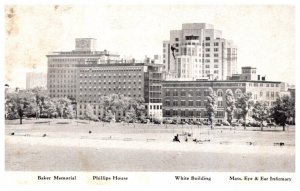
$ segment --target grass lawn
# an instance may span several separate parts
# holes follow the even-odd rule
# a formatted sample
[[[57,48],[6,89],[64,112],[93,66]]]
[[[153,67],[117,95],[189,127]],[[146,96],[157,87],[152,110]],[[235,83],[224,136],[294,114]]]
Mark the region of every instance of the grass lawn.
[[[261,132],[260,128],[248,127],[245,131],[243,127],[236,127],[218,126],[211,130],[210,126],[180,125],[130,124],[93,122],[81,120],[53,119],[33,119],[29,120],[23,119],[24,124],[19,126],[19,120],[6,121],[5,132],[5,138],[6,170],[54,170],[58,171],[65,170],[90,171],[94,170],[99,171],[210,171],[227,171],[278,172],[276,171],[291,172],[295,171],[295,127],[290,125],[284,133],[281,127],[266,128]],[[180,142],[171,142],[175,134],[179,134]],[[201,140],[196,144],[193,139]],[[283,147],[276,143],[284,143]],[[185,136],[188,132],[192,136]]]

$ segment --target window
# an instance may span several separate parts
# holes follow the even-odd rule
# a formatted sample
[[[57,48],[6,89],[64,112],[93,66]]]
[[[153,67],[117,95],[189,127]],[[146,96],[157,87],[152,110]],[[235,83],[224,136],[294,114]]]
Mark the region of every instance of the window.
[[[173,101],[173,106],[178,106],[178,101],[176,100]]]
[[[173,110],[173,116],[177,116],[178,114],[177,115],[177,110]]]
[[[214,52],[215,50],[217,53],[218,49],[219,48],[214,48]]]
[[[193,92],[188,92],[188,97],[192,97],[194,95]]]
[[[223,102],[222,101],[218,101],[218,107],[222,107],[223,106]]]
[[[210,66],[209,65],[205,65],[205,68],[210,68]]]
[[[218,90],[217,95],[219,96],[217,97],[222,97],[223,95],[223,91],[222,90]]]
[[[170,96],[170,91],[167,90],[166,92],[166,96]]]
[[[196,101],[196,106],[201,106],[201,101],[199,100]]]
[[[218,65],[216,64],[215,63],[214,68],[218,68]]]
[[[205,46],[210,46],[210,43],[205,43]]]
[[[217,111],[217,115],[215,116],[220,117],[224,117],[224,112],[222,111]]]
[[[219,57],[219,55],[218,54],[214,54],[214,57]]]
[[[214,42],[214,46],[218,46],[220,44],[218,42]]]
[[[210,40],[210,37],[206,37],[205,40]]]
[[[218,74],[218,70],[214,70],[214,74]]]
[[[184,106],[186,105],[184,100],[181,100],[181,104],[179,105]]]
[[[175,41],[179,41],[179,38],[175,38]]]
[[[261,98],[263,96],[263,92],[261,90],[260,95]]]
[[[204,91],[204,96],[208,96],[209,95],[209,91],[207,90]]]
[[[185,91],[181,91],[181,96],[186,96],[186,92]]]
[[[210,54],[205,54],[205,57],[210,57]]]
[[[220,61],[218,59],[214,59],[214,63],[218,63]]]
[[[188,106],[193,106],[193,101],[191,100],[188,101]]]
[[[196,91],[196,96],[201,96],[201,92],[200,91]]]
[[[173,96],[178,96],[178,91],[174,91],[173,94]]]
[[[170,110],[165,110],[165,112],[166,116],[170,116]]]
[[[206,48],[205,50],[206,52],[210,52],[210,48]]]

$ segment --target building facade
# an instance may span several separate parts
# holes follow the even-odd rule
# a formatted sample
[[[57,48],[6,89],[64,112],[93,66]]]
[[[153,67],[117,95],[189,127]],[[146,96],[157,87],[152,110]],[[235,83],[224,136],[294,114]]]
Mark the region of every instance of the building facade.
[[[135,63],[128,63],[124,64],[87,64],[77,66],[77,81],[76,97],[77,103],[77,116],[82,117],[85,112],[85,104],[90,103],[94,109],[94,114],[101,118],[103,112],[98,99],[102,96],[114,94],[121,94],[127,97],[136,98],[144,98],[148,117],[162,117],[161,88],[161,76],[162,78],[161,70],[162,66],[157,64]],[[122,116],[115,116],[117,119]],[[117,114],[121,115],[121,113]]]
[[[279,96],[280,90],[280,82],[266,81],[234,81],[230,80],[222,81],[217,81],[164,81],[162,85],[163,113],[163,119],[174,119],[184,121],[199,120],[203,121],[208,119],[206,111],[206,102],[208,94],[208,88],[212,88],[216,92],[218,105],[217,109],[216,118],[217,122],[221,122],[226,120],[226,114],[225,110],[226,106],[225,96],[227,92],[232,92],[235,98],[239,98],[243,93],[251,92],[253,101],[264,101],[270,106],[274,103]]]
[[[47,83],[47,88],[49,92],[50,97],[67,97],[75,99],[77,94],[76,90],[77,78],[77,69],[78,65],[93,64],[118,63],[120,59],[119,55],[105,50],[103,51],[95,51],[96,39],[88,38],[79,38],[75,40],[75,50],[71,51],[61,52],[55,52],[51,54],[47,55],[48,62]]]
[[[152,61],[149,57],[143,62],[138,63],[134,60],[121,60],[118,54],[106,51],[95,51],[96,40],[91,38],[81,38],[75,40],[76,49],[68,52],[58,52],[47,55],[48,61],[48,74],[47,78],[48,84],[48,89],[50,97],[69,97],[77,106],[77,117],[84,116],[86,103],[90,103],[96,115],[101,117],[103,112],[99,106],[99,97],[112,94],[121,94],[127,97],[138,98],[144,98],[148,117],[162,117],[161,89],[162,71],[162,65],[158,63],[160,58],[157,55]]]
[[[214,25],[203,23],[187,23],[182,25],[182,30],[170,30],[170,39],[167,41],[163,41],[163,68],[166,73],[167,80],[177,78],[189,80],[203,79],[220,80],[226,80],[230,76],[237,73],[237,49],[233,42],[222,38],[222,31],[214,29]]]
[[[37,87],[42,87],[47,88],[47,74],[45,73],[29,72],[30,73],[26,73],[26,89],[31,89]]]

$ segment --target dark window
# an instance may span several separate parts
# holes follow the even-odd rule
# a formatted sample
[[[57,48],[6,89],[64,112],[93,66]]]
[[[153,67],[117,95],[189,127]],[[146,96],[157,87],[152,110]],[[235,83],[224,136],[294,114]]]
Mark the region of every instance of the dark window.
[[[170,101],[168,100],[165,101],[166,106],[170,106]]]
[[[173,106],[178,106],[178,101],[176,100],[173,101]]]
[[[185,101],[181,101],[181,106],[185,106],[186,101],[185,103]]]
[[[166,116],[170,116],[170,111],[169,110],[165,110],[165,112]]]
[[[170,96],[170,91],[166,91],[166,96]]]

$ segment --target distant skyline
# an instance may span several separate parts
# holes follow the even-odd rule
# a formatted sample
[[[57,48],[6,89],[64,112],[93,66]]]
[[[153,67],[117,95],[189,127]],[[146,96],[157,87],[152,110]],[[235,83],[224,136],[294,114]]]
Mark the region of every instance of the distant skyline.
[[[295,84],[296,65],[295,60],[295,8],[291,6],[278,6],[274,5],[266,6],[243,5],[239,6],[200,5],[90,5],[60,6],[56,5],[50,6],[40,6],[19,5],[5,7],[5,82],[12,87],[26,88],[26,72],[47,72],[47,63],[46,54],[56,51],[69,51],[75,49],[75,38],[88,37],[97,38],[97,50],[106,50],[117,52],[122,56],[143,59],[146,55],[151,57],[155,54],[162,55],[162,42],[169,39],[170,30],[181,29],[182,23],[206,23],[213,24],[215,28],[221,30],[224,38],[232,40],[238,49],[238,72],[242,66],[250,66],[257,67],[258,73],[267,76],[267,80],[282,81]]]

